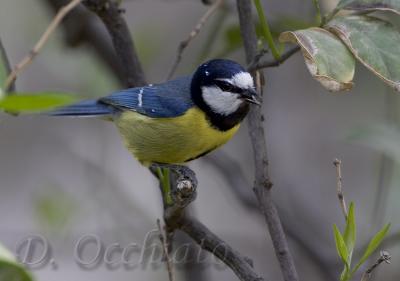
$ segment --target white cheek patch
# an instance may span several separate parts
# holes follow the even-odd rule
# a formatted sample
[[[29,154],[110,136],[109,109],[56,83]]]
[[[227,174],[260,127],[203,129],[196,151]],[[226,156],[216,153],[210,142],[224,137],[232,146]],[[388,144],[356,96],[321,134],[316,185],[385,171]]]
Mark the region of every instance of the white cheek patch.
[[[240,72],[236,74],[231,78],[229,79],[220,79],[220,80],[228,82],[235,86],[243,89],[247,89],[254,88],[254,82],[252,76],[247,72]]]
[[[208,106],[216,113],[226,116],[231,114],[235,112],[243,102],[237,94],[222,91],[219,87],[201,87],[202,91],[203,99]]]

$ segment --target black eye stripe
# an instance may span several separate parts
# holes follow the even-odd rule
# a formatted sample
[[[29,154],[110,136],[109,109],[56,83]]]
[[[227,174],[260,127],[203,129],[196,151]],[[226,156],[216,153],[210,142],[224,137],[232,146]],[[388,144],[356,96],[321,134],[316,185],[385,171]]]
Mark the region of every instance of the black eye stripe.
[[[215,83],[221,90],[230,92],[239,94],[243,93],[243,89],[240,88],[229,83],[229,82],[218,80],[216,80]]]

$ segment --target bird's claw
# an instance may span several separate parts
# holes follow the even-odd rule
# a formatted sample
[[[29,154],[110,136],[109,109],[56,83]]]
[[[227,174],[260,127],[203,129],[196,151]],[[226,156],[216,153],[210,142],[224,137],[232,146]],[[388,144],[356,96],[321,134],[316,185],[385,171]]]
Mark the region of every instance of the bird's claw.
[[[174,186],[171,186],[170,194],[174,203],[182,207],[184,207],[191,203],[195,199],[197,194],[196,191],[198,183],[195,173],[189,168],[185,166],[178,165],[160,164],[154,164],[161,168],[168,168],[175,173],[177,177]]]

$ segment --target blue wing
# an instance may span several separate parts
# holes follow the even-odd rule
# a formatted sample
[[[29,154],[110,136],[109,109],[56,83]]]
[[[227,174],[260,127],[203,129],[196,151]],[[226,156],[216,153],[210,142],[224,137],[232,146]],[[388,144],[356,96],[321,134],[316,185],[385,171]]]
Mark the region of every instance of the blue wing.
[[[175,117],[181,115],[193,106],[190,94],[190,87],[191,77],[185,77],[170,81],[165,83],[152,86],[148,86],[128,89],[117,92],[99,100],[100,102],[122,110],[131,110],[150,117]]]
[[[119,91],[98,100],[91,100],[82,102],[71,106],[63,107],[51,112],[50,115],[63,116],[90,116],[109,115],[119,111],[128,110],[134,111],[147,116],[155,118],[175,117],[184,114],[193,104],[190,93],[191,76],[175,79],[165,83],[134,88]]]

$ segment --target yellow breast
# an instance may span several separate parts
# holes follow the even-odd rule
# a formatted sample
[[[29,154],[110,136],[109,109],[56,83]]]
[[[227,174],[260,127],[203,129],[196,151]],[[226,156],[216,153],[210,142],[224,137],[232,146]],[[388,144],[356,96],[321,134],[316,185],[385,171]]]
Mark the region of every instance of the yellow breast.
[[[184,115],[172,118],[151,118],[135,112],[129,111],[124,112],[114,120],[118,128],[129,151],[144,165],[149,165],[152,163],[172,163],[179,164],[197,158],[226,143],[235,134],[239,127],[239,124],[227,131],[221,131],[211,126],[206,117],[205,113],[195,106],[187,111]]]

